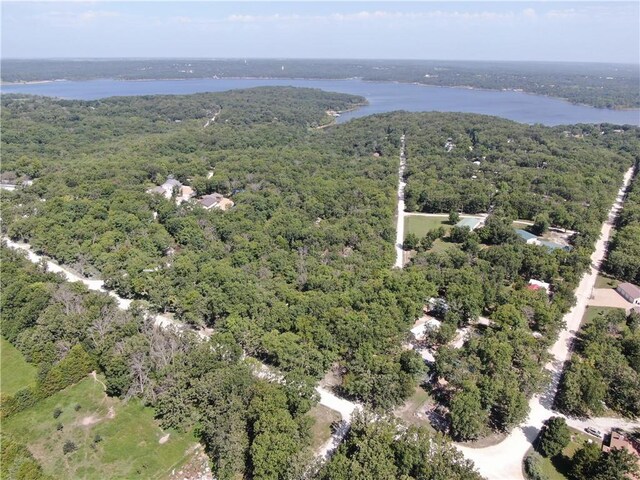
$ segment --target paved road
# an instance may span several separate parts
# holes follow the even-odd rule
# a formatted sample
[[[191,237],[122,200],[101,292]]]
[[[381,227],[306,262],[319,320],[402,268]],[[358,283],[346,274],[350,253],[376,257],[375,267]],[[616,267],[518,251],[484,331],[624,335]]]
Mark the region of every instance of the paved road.
[[[624,176],[624,182],[601,230],[601,234],[591,258],[591,268],[584,275],[575,293],[577,303],[564,317],[565,327],[550,350],[553,359],[546,367],[551,372],[552,380],[546,391],[533,397],[530,402],[530,414],[524,424],[513,430],[505,440],[498,444],[487,448],[475,449],[460,445],[456,445],[466,458],[473,460],[480,473],[491,480],[522,480],[522,460],[537,435],[545,420],[554,415],[559,415],[552,411],[553,401],[557,392],[559,380],[566,361],[570,358],[571,346],[583,316],[601,264],[606,252],[606,246],[611,234],[615,219],[621,208],[624,200],[624,194],[631,180],[633,169],[629,169]],[[601,425],[601,430],[607,430],[614,426],[624,426],[625,422],[618,419],[596,419],[583,421],[570,419],[568,423],[579,428],[584,428],[588,425]]]

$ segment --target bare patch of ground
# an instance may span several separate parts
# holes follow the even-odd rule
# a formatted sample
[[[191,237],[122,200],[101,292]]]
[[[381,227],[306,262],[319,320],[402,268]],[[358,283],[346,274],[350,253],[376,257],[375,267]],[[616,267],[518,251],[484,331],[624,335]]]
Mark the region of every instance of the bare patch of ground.
[[[159,444],[164,444],[168,441],[170,437],[170,433],[165,434],[167,435],[162,436],[159,440]]]
[[[95,424],[102,420],[101,418],[95,415],[90,415],[79,419],[78,424],[84,426],[90,426]]]
[[[190,456],[186,463],[185,463],[180,467],[172,470],[168,478],[170,480],[214,480],[214,478],[209,463],[209,459],[201,445],[198,444],[188,450],[185,454]]]
[[[418,426],[426,426],[431,427],[431,425],[428,414],[432,410],[435,405],[434,401],[427,391],[418,386],[415,389],[414,394],[406,400],[404,404],[395,409],[394,414],[407,423]]]
[[[624,298],[612,288],[594,288],[588,301],[588,305],[618,308],[623,308],[628,311],[633,305]]]

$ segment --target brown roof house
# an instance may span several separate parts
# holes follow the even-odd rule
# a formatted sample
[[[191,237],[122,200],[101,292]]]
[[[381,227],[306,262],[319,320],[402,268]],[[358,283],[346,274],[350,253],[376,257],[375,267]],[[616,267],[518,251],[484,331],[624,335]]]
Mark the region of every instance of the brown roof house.
[[[615,430],[611,432],[610,436],[605,436],[602,445],[602,451],[608,452],[614,449],[626,450],[631,454],[636,457],[636,462],[640,468],[640,445],[634,440]],[[629,475],[629,478],[636,479],[640,478],[636,475]]]
[[[636,285],[626,282],[617,285],[616,291],[629,302],[635,305],[640,305],[640,288]]]
[[[208,210],[214,208],[219,209],[224,211],[233,206],[235,203],[231,200],[218,193],[214,193],[209,195],[206,195],[198,199],[198,201],[202,207]]]

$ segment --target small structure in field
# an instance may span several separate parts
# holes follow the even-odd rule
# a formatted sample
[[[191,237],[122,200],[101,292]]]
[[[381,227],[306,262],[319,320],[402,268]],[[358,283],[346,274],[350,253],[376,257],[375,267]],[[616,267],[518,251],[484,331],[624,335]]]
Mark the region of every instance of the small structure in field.
[[[470,231],[472,231],[483,226],[485,222],[485,218],[470,217],[466,218],[463,218],[454,226],[459,227],[468,227]]]
[[[534,279],[530,279],[528,283],[528,289],[536,291],[537,290],[544,289],[547,293],[547,295],[550,291],[550,284],[546,282]]]
[[[631,303],[635,305],[640,305],[640,287],[629,282],[625,282],[617,285],[616,291],[624,298]]]

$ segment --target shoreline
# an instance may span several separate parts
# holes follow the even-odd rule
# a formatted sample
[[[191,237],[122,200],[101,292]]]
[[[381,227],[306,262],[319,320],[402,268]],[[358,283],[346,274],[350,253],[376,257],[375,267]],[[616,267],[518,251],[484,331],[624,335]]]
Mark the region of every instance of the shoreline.
[[[559,100],[571,105],[586,107],[606,111],[635,111],[640,112],[640,107],[626,107],[622,106],[610,108],[606,107],[600,107],[589,104],[571,101],[564,97],[529,91],[523,89],[506,87],[502,88],[488,88],[465,85],[439,85],[424,83],[417,81],[383,80],[368,80],[361,77],[337,78],[303,77],[240,76],[225,76],[216,78],[212,77],[172,78],[139,78],[135,79],[110,77],[83,79],[64,79],[6,82],[0,82],[0,86],[13,86],[45,84],[59,82],[84,82],[106,80],[118,82],[147,82],[180,81],[211,80],[267,80],[284,81],[288,80],[303,81],[359,81],[365,83],[406,84],[427,87],[474,90],[492,92],[508,92],[525,94]]]

